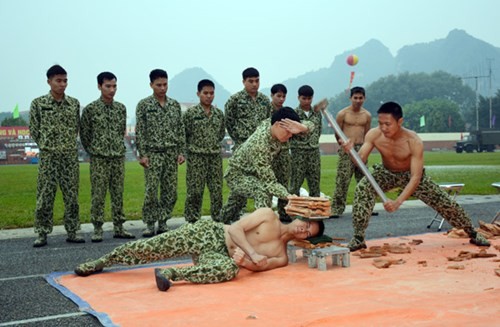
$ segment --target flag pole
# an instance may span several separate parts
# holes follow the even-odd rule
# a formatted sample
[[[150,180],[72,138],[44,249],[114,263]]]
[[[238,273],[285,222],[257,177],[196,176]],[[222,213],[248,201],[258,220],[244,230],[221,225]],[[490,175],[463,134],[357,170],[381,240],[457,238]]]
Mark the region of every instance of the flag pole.
[[[383,191],[375,180],[355,149],[351,148],[349,152],[355,161],[357,165],[363,173],[375,190],[378,195],[384,203],[388,201],[388,199]],[[328,113],[325,106],[322,111],[326,119],[333,128],[343,142],[347,142],[347,138],[340,127],[337,123],[333,118],[329,112]]]

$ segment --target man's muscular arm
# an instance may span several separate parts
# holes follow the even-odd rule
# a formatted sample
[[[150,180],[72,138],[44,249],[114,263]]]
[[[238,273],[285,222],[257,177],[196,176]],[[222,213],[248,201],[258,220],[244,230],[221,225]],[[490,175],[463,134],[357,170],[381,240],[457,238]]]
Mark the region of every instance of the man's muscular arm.
[[[266,258],[268,259],[265,265],[257,265],[239,248],[237,248],[233,254],[233,258],[238,265],[252,271],[257,272],[269,270],[285,266],[288,264],[288,258],[284,252],[277,257]]]
[[[265,266],[267,263],[267,257],[259,254],[255,250],[252,246],[248,241],[246,237],[246,232],[255,228],[261,224],[266,222],[270,222],[272,218],[273,219],[277,219],[274,217],[274,213],[266,214],[265,211],[269,209],[265,208],[262,208],[255,211],[251,214],[230,225],[228,231],[229,235],[234,243],[248,256],[255,265],[260,266]]]

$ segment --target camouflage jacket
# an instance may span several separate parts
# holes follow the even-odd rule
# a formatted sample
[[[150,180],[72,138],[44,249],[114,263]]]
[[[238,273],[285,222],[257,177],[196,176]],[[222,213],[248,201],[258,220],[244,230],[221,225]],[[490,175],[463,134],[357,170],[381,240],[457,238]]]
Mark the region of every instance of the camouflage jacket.
[[[57,102],[49,92],[48,94],[37,98],[32,101],[30,109],[30,133],[32,138],[38,145],[41,151],[46,151],[58,153],[68,152],[77,150],[77,140],[80,123],[80,104],[78,100],[72,97],[65,95],[61,102]]]
[[[85,149],[91,156],[114,157],[122,157],[125,153],[124,137],[126,129],[126,108],[122,103],[114,101],[110,104],[106,104],[101,98],[86,106],[83,110],[81,120],[80,136],[82,144]]]
[[[223,112],[219,109],[213,106],[210,109],[211,115],[207,116],[203,107],[199,104],[186,109],[188,110],[183,115],[183,121],[185,129],[186,145],[186,153],[211,154],[221,154],[221,143],[225,135],[225,125]]]
[[[246,90],[242,90],[229,98],[225,105],[225,123],[229,134],[235,143],[236,147],[240,145],[248,139],[264,119],[271,117],[272,105],[270,101],[266,96],[259,92],[258,92],[255,100],[248,94]]]
[[[179,103],[175,100],[168,97],[165,105],[163,108],[157,99],[152,95],[138,102],[136,110],[136,142],[137,148],[141,157],[147,157],[150,153],[159,152],[163,152],[169,150],[175,150],[178,155],[182,155],[185,145],[185,132],[182,120],[181,109]]]
[[[270,118],[261,123],[257,129],[233,154],[229,161],[225,176],[228,180],[232,176],[255,176],[263,185],[267,192],[281,198],[286,198],[289,194],[287,189],[278,182],[272,168],[271,163],[281,150],[281,143],[277,139],[273,139],[271,135],[271,130]]]
[[[319,148],[319,139],[321,135],[322,125],[322,116],[321,112],[315,112],[311,108],[311,113],[308,118],[306,114],[299,106],[295,110],[299,116],[303,125],[306,122],[311,122],[315,127],[307,134],[294,135],[290,141],[290,147],[293,149],[315,149]]]

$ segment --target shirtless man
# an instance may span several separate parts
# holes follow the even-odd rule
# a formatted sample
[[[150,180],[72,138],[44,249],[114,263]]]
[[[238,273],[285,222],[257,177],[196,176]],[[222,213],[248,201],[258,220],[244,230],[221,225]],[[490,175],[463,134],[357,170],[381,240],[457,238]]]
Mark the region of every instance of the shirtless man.
[[[364,141],[365,136],[371,126],[371,115],[363,106],[365,99],[365,89],[361,87],[353,87],[350,92],[350,97],[351,105],[339,111],[336,117],[336,121],[344,133],[352,142],[356,151],[359,151]],[[336,182],[336,187],[332,197],[331,218],[339,218],[344,212],[346,205],[346,200],[349,187],[353,174],[357,183],[364,177],[363,173],[351,160],[349,154],[341,147],[338,152],[338,158]],[[337,142],[339,142],[339,136],[336,134]]]
[[[85,276],[102,271],[104,267],[108,267],[115,264],[134,265],[147,263],[185,255],[191,255],[195,264],[191,266],[162,268],[155,269],[155,278],[159,290],[164,291],[169,289],[173,281],[185,280],[194,283],[215,283],[227,281],[236,277],[240,266],[253,271],[263,271],[286,266],[288,262],[286,250],[287,242],[293,239],[304,239],[314,236],[322,236],[324,229],[324,222],[295,220],[289,224],[282,224],[275,213],[269,208],[261,208],[231,225],[226,225],[209,220],[200,220],[193,224],[185,224],[177,229],[158,235],[150,239],[141,240],[124,244],[98,259],[76,266],[75,273],[80,276]]]
[[[423,143],[415,132],[402,127],[403,121],[402,107],[394,102],[386,102],[377,110],[379,126],[370,130],[366,135],[364,143],[358,152],[361,159],[366,162],[369,154],[375,148],[380,152],[382,159],[382,164],[375,165],[372,175],[382,190],[386,191],[396,188],[402,188],[401,194],[395,199],[384,202],[385,211],[392,212],[398,210],[402,203],[411,196],[416,197],[434,209],[455,228],[462,229],[469,235],[471,243],[480,246],[490,246],[489,242],[480,234],[474,230],[471,220],[463,209],[432,181],[430,177],[425,175],[423,160]],[[375,204],[376,192],[365,176],[357,185],[354,196],[353,213],[353,221],[354,235],[348,245],[352,252],[366,247],[365,240],[365,231],[368,226],[370,215]],[[349,140],[342,145],[347,153],[353,146],[353,142]]]

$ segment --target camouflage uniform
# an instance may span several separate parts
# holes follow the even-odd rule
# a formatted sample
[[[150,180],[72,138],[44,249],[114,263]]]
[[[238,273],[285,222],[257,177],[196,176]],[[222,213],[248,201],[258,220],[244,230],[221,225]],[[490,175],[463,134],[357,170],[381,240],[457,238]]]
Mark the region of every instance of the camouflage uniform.
[[[473,229],[472,222],[463,209],[455,201],[450,198],[448,194],[432,181],[430,177],[426,176],[424,171],[420,183],[412,195],[427,204],[435,210],[454,227],[459,229],[463,229],[472,237],[481,242],[485,241]],[[375,204],[376,192],[365,176],[357,185],[355,191],[353,209],[353,220],[354,236],[348,246],[353,250],[361,248],[358,246],[364,243],[365,233]],[[394,172],[387,170],[381,163],[374,166],[372,174],[375,180],[383,191],[388,191],[395,188],[403,188],[409,183],[411,176],[410,171],[402,172]]]
[[[267,119],[262,123],[247,141],[240,146],[229,160],[228,167],[226,171],[225,176],[230,192],[227,202],[221,210],[221,214],[218,220],[227,223],[237,220],[240,212],[246,202],[247,198],[253,198],[255,201],[255,208],[267,207],[271,207],[271,196],[274,195],[285,200],[289,194],[285,186],[278,183],[272,168],[272,163],[281,149],[281,144],[279,140],[272,138],[270,119]]]
[[[349,187],[353,174],[357,183],[365,176],[360,169],[356,165],[352,160],[349,154],[350,153],[346,153],[341,146],[338,151],[338,158],[336,182],[336,187],[333,196],[331,208],[332,215],[340,215],[344,212],[346,205],[346,200]],[[361,148],[362,144],[357,144],[353,147],[357,152]]]
[[[281,144],[281,150],[276,157],[272,162],[272,168],[276,177],[277,181],[288,189],[289,187],[291,171],[290,143],[286,142]],[[278,212],[279,216],[282,221],[286,221],[290,220],[285,211],[285,207],[288,201],[284,199],[278,199]],[[274,109],[275,111],[280,109]]]
[[[62,192],[64,205],[64,226],[68,234],[68,239],[74,239],[80,227],[78,198],[79,178],[79,170],[77,146],[77,139],[80,122],[80,104],[78,100],[66,95],[61,102],[57,102],[50,93],[32,100],[30,111],[30,135],[37,144],[40,150],[40,163],[38,169],[37,194],[34,229],[40,236],[44,236],[52,232],[53,226],[53,207],[58,184]]]
[[[125,168],[125,153],[124,136],[126,128],[126,109],[124,105],[115,101],[107,105],[102,99],[98,99],[85,107],[82,113],[81,122],[81,138],[82,144],[91,158],[90,167],[91,191],[92,196],[91,211],[91,220],[96,230],[102,234],[102,227],[104,220],[104,210],[106,193],[109,187],[111,201],[112,219],[116,236],[122,232],[125,219],[123,211],[123,199]]]
[[[305,135],[294,135],[291,139],[290,143],[292,163],[292,171],[290,185],[290,193],[299,195],[300,189],[306,178],[310,196],[320,196],[321,157],[320,159],[319,141],[322,125],[322,116],[320,112],[314,112],[311,108],[309,118],[299,106],[295,110],[303,123],[308,121],[314,124],[314,130]]]
[[[167,97],[165,107],[161,106],[157,99],[152,95],[140,101],[137,106],[136,113],[136,144],[141,158],[145,157],[149,158],[149,168],[145,168],[145,195],[143,207],[143,222],[154,229],[154,223],[158,221],[160,233],[166,230],[166,221],[170,218],[177,199],[177,184],[178,156],[182,154],[185,142],[185,137],[180,105],[176,100]],[[160,191],[160,197],[158,200],[158,187]]]
[[[126,243],[118,247],[108,254],[97,260],[86,263],[77,267],[76,271],[88,274],[95,272],[115,264],[135,265],[148,263],[186,255],[192,255],[195,265],[182,267],[173,267],[162,270],[162,274],[171,280],[176,281],[184,280],[194,283],[215,283],[227,281],[236,277],[239,271],[239,267],[229,255],[225,239],[224,225],[210,220],[200,220],[193,224],[185,224],[176,229],[149,239]]]
[[[222,186],[223,188],[221,143],[225,135],[225,128],[223,112],[219,109],[211,106],[209,117],[205,112],[204,108],[199,104],[188,109],[183,116],[183,121],[185,129],[187,153],[186,183],[187,187],[187,192],[185,204],[185,219],[189,222],[196,222],[201,216],[201,209],[205,185],[207,185],[210,195],[211,205],[210,210],[212,219],[218,218],[222,205]]]
[[[225,104],[225,121],[226,127],[230,136],[234,142],[233,152],[249,138],[263,120],[270,117],[273,109],[271,102],[266,96],[259,92],[254,100],[245,89],[231,96]]]

